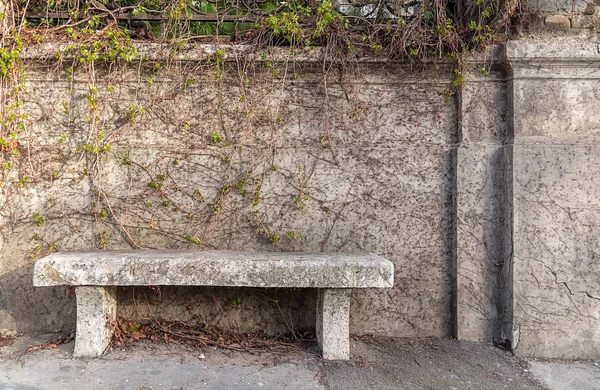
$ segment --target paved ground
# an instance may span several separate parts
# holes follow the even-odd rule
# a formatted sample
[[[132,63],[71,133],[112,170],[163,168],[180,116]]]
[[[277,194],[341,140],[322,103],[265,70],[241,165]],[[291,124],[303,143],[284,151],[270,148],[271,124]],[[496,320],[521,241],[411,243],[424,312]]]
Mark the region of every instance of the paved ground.
[[[600,364],[596,362],[545,362],[529,361],[530,370],[539,381],[548,388],[554,390],[596,390],[600,389]]]
[[[598,362],[574,363],[525,361],[514,358],[511,354],[489,345],[451,340],[431,339],[418,340],[363,337],[352,341],[352,360],[348,362],[324,362],[316,355],[300,351],[281,356],[270,354],[252,354],[207,348],[203,350],[191,349],[176,345],[163,345],[140,343],[125,350],[111,350],[103,358],[87,360],[71,358],[73,343],[61,345],[55,349],[25,353],[29,346],[40,344],[47,339],[39,337],[21,337],[11,345],[0,348],[0,390],[68,389],[130,389],[134,390],[165,389],[366,389],[445,389],[505,389],[600,390],[600,369]]]

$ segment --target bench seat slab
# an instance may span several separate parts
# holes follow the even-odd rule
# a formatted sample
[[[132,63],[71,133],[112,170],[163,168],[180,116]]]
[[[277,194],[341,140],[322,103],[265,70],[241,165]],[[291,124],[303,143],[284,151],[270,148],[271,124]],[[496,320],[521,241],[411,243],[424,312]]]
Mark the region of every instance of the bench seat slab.
[[[316,329],[317,337],[317,341],[325,360],[349,360],[350,355],[349,334],[350,296],[351,289],[319,289],[318,292]]]
[[[57,252],[37,261],[34,268],[34,286],[55,286],[59,285],[82,286],[151,286],[170,285],[193,286],[222,286],[278,288],[393,288],[394,268],[390,261],[373,254],[316,253],[311,254],[262,252],[258,253],[207,251],[148,251]]]
[[[113,333],[111,325],[115,321],[116,317],[117,302],[116,297],[116,287],[77,286],[76,289],[77,313],[76,336],[75,341],[74,356],[79,357],[100,357],[110,343],[112,338]]]

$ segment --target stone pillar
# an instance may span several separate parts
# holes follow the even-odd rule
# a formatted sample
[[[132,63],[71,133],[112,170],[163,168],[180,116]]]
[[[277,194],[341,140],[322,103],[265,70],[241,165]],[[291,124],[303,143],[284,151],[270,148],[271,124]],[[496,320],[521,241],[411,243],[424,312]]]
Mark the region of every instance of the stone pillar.
[[[460,131],[460,142],[457,155],[457,189],[456,202],[457,206],[456,283],[456,337],[461,340],[488,341],[505,344],[510,335],[503,332],[503,323],[511,323],[510,314],[510,293],[511,283],[510,274],[512,246],[511,223],[511,207],[512,133],[506,113],[509,108],[508,82],[506,72],[502,69],[494,69],[486,76],[473,69],[465,74],[465,85],[459,93]]]
[[[552,40],[547,42],[525,41],[511,41],[506,44],[506,58],[512,70],[511,108],[514,136],[513,167],[513,294],[513,349],[518,356],[545,358],[582,359],[600,359],[600,109],[600,53],[598,44],[580,40]]]
[[[518,356],[542,358],[600,359],[600,270],[599,265],[600,239],[600,112],[597,107],[600,96],[600,53],[598,44],[574,39],[555,41],[509,41],[504,48],[505,75],[500,71],[484,78],[471,73],[461,94],[461,138],[457,157],[456,334],[459,339],[496,341],[510,347]]]
[[[325,360],[349,360],[350,355],[349,351],[350,347],[349,321],[350,303],[350,289],[319,289],[318,292],[316,329],[318,345],[321,350]]]
[[[116,297],[116,287],[76,286],[77,314],[77,320],[74,356],[79,357],[96,357],[101,356],[110,343],[113,333],[112,329],[106,325],[116,319],[116,310],[117,306]]]

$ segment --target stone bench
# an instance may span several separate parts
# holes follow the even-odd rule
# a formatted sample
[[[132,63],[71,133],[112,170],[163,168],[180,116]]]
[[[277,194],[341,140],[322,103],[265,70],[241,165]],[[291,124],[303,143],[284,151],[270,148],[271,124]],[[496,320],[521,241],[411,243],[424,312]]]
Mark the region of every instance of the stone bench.
[[[116,318],[116,286],[218,286],[274,288],[318,288],[316,332],[319,346],[326,360],[349,360],[349,324],[350,290],[356,288],[393,288],[394,270],[392,262],[373,254],[329,254],[269,253],[201,251],[88,251],[84,252],[57,252],[35,262],[33,282],[34,286],[75,286],[77,306],[77,323],[74,356],[96,357],[101,355],[110,343],[113,332],[107,324]]]

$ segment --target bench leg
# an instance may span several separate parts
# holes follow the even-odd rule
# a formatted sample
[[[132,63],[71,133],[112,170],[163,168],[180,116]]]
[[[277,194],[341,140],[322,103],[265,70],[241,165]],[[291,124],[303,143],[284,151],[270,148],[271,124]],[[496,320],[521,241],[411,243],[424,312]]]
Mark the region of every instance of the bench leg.
[[[112,337],[113,332],[111,328],[107,326],[107,322],[116,320],[116,287],[81,286],[76,288],[77,313],[76,336],[75,341],[74,356],[79,357],[99,357],[109,345]]]
[[[349,329],[350,289],[319,289],[318,292],[316,329],[318,345],[325,360],[349,360]]]

